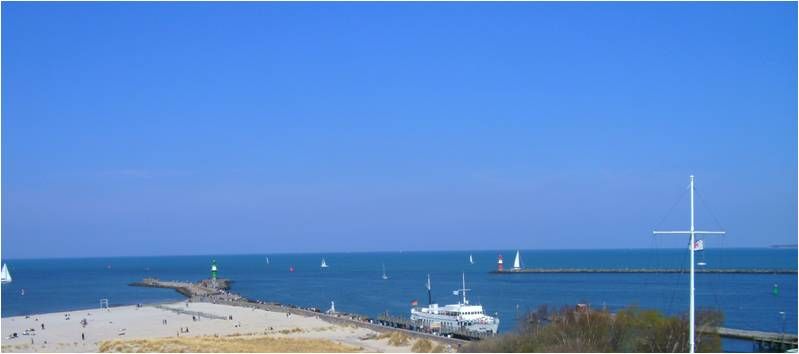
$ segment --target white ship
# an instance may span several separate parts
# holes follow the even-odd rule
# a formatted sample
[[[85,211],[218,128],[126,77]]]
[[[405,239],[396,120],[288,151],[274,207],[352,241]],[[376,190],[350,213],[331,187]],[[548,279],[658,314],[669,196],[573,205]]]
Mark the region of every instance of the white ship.
[[[429,275],[427,284],[429,305],[426,307],[413,307],[411,310],[411,320],[415,321],[420,325],[435,330],[445,328],[463,329],[475,332],[491,333],[493,334],[497,333],[499,324],[499,319],[485,314],[482,305],[470,305],[465,292],[470,291],[465,286],[465,275],[462,274],[463,288],[452,292],[455,295],[462,294],[462,302],[455,304],[446,305],[442,307],[432,302],[431,291],[431,287]]]
[[[322,258],[320,268],[328,268],[328,266],[324,258]]]

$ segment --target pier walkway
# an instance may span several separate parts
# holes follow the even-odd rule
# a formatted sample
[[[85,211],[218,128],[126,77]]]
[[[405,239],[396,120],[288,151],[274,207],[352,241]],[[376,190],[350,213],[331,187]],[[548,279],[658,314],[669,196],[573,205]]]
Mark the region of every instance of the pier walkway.
[[[721,337],[726,338],[741,339],[753,341],[754,350],[762,352],[769,352],[776,351],[783,352],[792,348],[797,348],[797,335],[790,333],[782,333],[735,329],[722,327],[706,329],[700,328],[699,331],[712,332],[717,332]]]
[[[435,340],[452,346],[456,348],[468,342],[466,339],[444,336],[439,334],[423,332],[400,326],[390,322],[372,319],[361,315],[345,313],[326,313],[316,309],[306,309],[294,306],[274,303],[267,303],[248,300],[231,301],[229,300],[213,300],[213,303],[252,308],[268,311],[287,313],[303,316],[314,317],[321,319],[332,324],[347,325],[370,329],[382,333],[390,331],[396,331],[401,332],[415,338]],[[211,302],[206,298],[192,299],[192,301],[202,301]]]
[[[687,273],[686,269],[668,268],[659,269],[655,268],[561,268],[526,268],[517,270],[508,269],[500,271],[498,270],[491,271],[492,274],[522,274],[563,273]],[[709,269],[700,268],[695,270],[695,273],[730,274],[797,274],[797,269],[754,269],[750,268],[742,269],[723,268]]]
[[[163,305],[153,305],[154,308],[156,308],[184,315],[188,315],[211,319],[226,320],[229,319],[225,316],[218,315],[195,311],[183,310],[185,309],[171,307]]]
[[[153,278],[147,278],[139,282],[129,283],[130,286],[165,288],[174,289],[188,298],[193,302],[206,302],[259,309],[268,311],[288,313],[304,316],[316,317],[331,323],[356,326],[371,329],[379,332],[392,331],[399,331],[414,337],[431,339],[458,347],[467,341],[451,336],[457,336],[467,339],[479,339],[477,335],[470,336],[467,332],[454,332],[437,334],[421,332],[403,323],[392,322],[387,320],[375,320],[363,315],[344,313],[326,313],[314,308],[307,309],[294,306],[275,303],[268,303],[247,299],[236,294],[228,292],[230,281],[225,279],[217,279],[215,288],[209,280],[204,280],[196,283],[177,281],[163,281]],[[156,305],[163,309],[189,315],[207,317],[209,315],[161,305]]]

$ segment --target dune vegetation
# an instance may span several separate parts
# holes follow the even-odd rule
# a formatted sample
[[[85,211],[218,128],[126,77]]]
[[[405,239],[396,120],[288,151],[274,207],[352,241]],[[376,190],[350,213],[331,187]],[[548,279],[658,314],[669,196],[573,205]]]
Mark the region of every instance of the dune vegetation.
[[[150,352],[173,353],[196,352],[322,352],[328,353],[356,352],[362,349],[337,343],[327,340],[272,337],[261,336],[253,337],[233,337],[199,336],[197,337],[180,337],[134,340],[116,340],[101,342],[99,352],[114,352],[135,353]]]
[[[411,338],[410,336],[404,333],[397,331],[393,331],[389,332],[385,332],[380,334],[375,337],[375,339],[388,339],[388,344],[394,346],[405,346],[410,344]]]
[[[473,342],[461,348],[461,352],[688,352],[688,322],[685,316],[666,316],[656,310],[643,310],[636,308],[628,308],[615,313],[604,311],[595,311],[584,308],[564,308],[554,313],[549,313],[545,306],[536,312],[530,313],[520,321],[519,329],[511,333],[480,341]],[[723,317],[719,311],[702,311],[697,313],[697,332],[696,336],[697,352],[722,352],[720,336],[713,330],[722,324]]]

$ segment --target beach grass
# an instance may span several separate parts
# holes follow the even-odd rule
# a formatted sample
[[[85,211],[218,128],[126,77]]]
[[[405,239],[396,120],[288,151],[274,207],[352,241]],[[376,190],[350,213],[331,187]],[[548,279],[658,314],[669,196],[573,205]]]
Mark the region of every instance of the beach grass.
[[[417,353],[428,353],[432,351],[433,347],[433,345],[431,341],[427,339],[421,339],[416,341],[415,342],[411,349],[412,352]]]
[[[173,353],[196,352],[232,352],[239,353],[262,352],[322,352],[327,353],[358,352],[361,348],[336,343],[328,340],[316,339],[281,338],[260,336],[248,338],[244,337],[229,337],[199,336],[197,337],[180,337],[133,340],[117,340],[105,341],[100,344],[99,352],[108,352],[136,353],[149,352]]]
[[[378,339],[383,339],[388,338],[388,344],[394,346],[404,346],[409,344],[411,339],[407,334],[401,332],[395,331],[391,331],[393,332],[388,332],[382,333],[375,338]]]

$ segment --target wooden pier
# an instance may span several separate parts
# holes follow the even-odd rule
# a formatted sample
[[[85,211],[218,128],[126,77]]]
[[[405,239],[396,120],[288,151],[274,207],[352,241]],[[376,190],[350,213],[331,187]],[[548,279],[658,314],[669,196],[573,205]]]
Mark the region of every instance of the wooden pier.
[[[557,273],[687,273],[686,269],[668,268],[659,269],[655,268],[526,268],[518,270],[507,269],[502,271],[496,270],[489,272],[493,274],[534,274]],[[743,269],[721,268],[713,269],[696,269],[694,273],[729,274],[797,274],[797,269],[761,269],[747,268]]]
[[[716,328],[700,328],[699,331],[705,332],[716,333],[723,338],[742,339],[752,341],[754,351],[765,352],[784,352],[789,349],[797,348],[797,334],[789,333],[766,332],[761,331],[736,329],[721,327]]]

